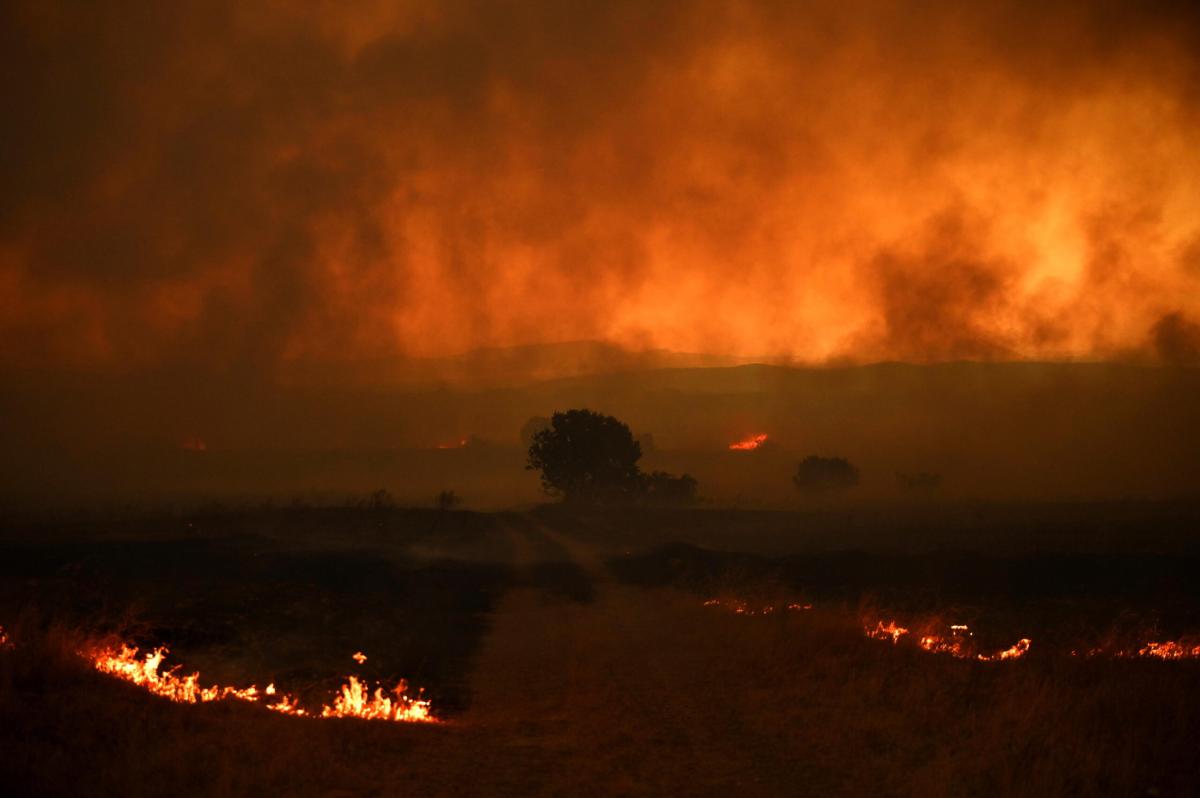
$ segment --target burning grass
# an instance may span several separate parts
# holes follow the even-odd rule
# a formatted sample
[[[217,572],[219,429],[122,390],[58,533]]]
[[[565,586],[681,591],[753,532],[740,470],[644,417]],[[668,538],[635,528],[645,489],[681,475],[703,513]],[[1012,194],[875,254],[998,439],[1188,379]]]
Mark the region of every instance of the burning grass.
[[[955,658],[983,662],[1000,662],[1017,660],[1028,654],[1033,644],[1032,638],[1022,637],[1006,648],[992,651],[981,651],[973,631],[968,624],[942,624],[937,621],[925,621],[915,635],[909,626],[900,625],[894,618],[886,620],[873,618],[862,622],[863,633],[867,638],[898,645],[912,640],[920,650],[933,654],[945,654]],[[1073,657],[1108,657],[1117,659],[1146,658],[1171,661],[1200,658],[1200,636],[1189,636],[1176,640],[1152,641],[1132,647],[1120,648],[1095,647],[1081,650],[1073,649],[1068,653]],[[703,602],[704,607],[720,607],[743,616],[766,616],[779,612],[813,610],[812,603],[752,603],[742,599],[714,598]]]
[[[354,676],[348,676],[331,703],[314,712],[305,709],[294,695],[278,692],[272,683],[260,691],[255,684],[244,688],[214,685],[207,687],[201,686],[199,672],[180,676],[181,665],[162,669],[169,649],[160,646],[142,655],[136,646],[121,645],[101,647],[80,653],[98,671],[136,685],[153,694],[178,703],[201,703],[226,700],[237,700],[259,704],[270,710],[293,716],[343,717],[400,722],[438,722],[431,712],[429,700],[409,697],[407,683],[402,679],[394,689],[387,690],[382,686],[371,687]],[[354,657],[360,664],[367,658],[359,652]]]

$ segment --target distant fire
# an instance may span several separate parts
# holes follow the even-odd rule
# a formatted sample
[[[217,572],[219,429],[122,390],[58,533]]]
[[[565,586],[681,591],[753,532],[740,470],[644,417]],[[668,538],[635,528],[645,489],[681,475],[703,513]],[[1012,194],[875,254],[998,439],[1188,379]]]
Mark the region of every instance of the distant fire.
[[[459,449],[467,447],[468,443],[468,438],[462,438],[453,442],[448,442],[438,443],[436,446],[437,449]]]
[[[186,438],[182,441],[181,446],[185,451],[199,452],[203,452],[207,450],[206,442],[198,436],[193,435]]]
[[[8,635],[4,629],[0,626],[0,650],[5,649],[12,648],[13,645]]]
[[[1095,647],[1083,651],[1075,650],[1071,651],[1071,656],[1087,658],[1106,656],[1122,659],[1129,658],[1149,658],[1167,660],[1200,659],[1200,639],[1193,637],[1177,641],[1148,642],[1144,645],[1133,648],[1119,648],[1115,650],[1104,647]]]
[[[160,670],[169,649],[163,646],[141,655],[135,646],[122,645],[118,648],[105,648],[85,655],[97,670],[139,686],[154,694],[179,703],[200,703],[232,699],[260,704],[270,710],[293,716],[344,717],[405,722],[438,722],[431,713],[429,701],[407,696],[407,684],[403,680],[391,691],[378,686],[373,690],[352,675],[340,688],[331,705],[324,705],[319,712],[312,713],[301,707],[296,696],[278,693],[273,683],[260,691],[255,685],[245,688],[216,685],[205,687],[200,684],[199,674],[179,675],[180,666]],[[360,652],[353,658],[360,663],[366,659]]]
[[[748,451],[757,449],[767,442],[769,437],[766,433],[761,433],[746,438],[728,445],[729,450],[738,451]]]
[[[1020,658],[1029,651],[1032,641],[1028,638],[1023,638],[1008,648],[991,654],[977,653],[973,632],[966,624],[953,624],[948,627],[948,634],[924,634],[917,638],[917,644],[924,651],[936,654],[946,654],[961,659],[973,659],[984,662],[1002,661]],[[877,620],[873,625],[869,623],[864,624],[864,634],[873,639],[889,641],[895,645],[899,643],[902,637],[910,633],[908,628],[900,626],[893,620],[887,621]]]
[[[704,602],[705,607],[724,607],[740,615],[768,615],[780,611],[789,611],[793,612],[811,610],[813,605],[809,603],[802,604],[794,602],[783,604],[752,605],[745,601],[738,599],[711,599]]]

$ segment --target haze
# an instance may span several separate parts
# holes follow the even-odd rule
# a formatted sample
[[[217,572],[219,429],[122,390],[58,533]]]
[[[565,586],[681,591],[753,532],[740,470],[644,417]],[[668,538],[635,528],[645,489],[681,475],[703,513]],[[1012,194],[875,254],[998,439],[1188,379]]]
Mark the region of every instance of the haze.
[[[1055,451],[1080,451],[1085,437],[1117,461],[1153,445],[1175,492],[1194,489],[1194,370],[1200,355],[1200,21],[1188,4],[958,3],[496,3],[490,2],[242,3],[205,1],[152,6],[47,2],[5,3],[0,24],[0,84],[10,110],[0,124],[0,348],[10,479],[47,487],[81,458],[96,464],[70,484],[95,484],[131,446],[175,451],[196,438],[209,450],[423,448],[473,433],[510,446],[523,419],[558,409],[543,388],[489,411],[421,392],[527,386],[538,380],[669,367],[724,367],[757,362],[812,368],[962,361],[1118,364],[1076,397],[1098,420],[1086,430],[1067,428]],[[680,449],[721,448],[729,437],[768,431],[787,439],[786,424],[733,402],[681,426],[629,386],[630,399],[603,406]],[[980,428],[1040,440],[1056,386],[1023,375],[1002,425],[963,399]],[[892,406],[923,378],[872,382],[871,410],[836,409],[834,429],[858,430],[882,413],[900,425],[874,439],[920,437]],[[853,435],[812,433],[834,415],[795,420],[794,450],[854,448]],[[1133,494],[1117,471],[1080,491]],[[957,391],[1009,396],[968,376]],[[610,393],[578,390],[571,400],[602,406]],[[782,418],[798,407],[767,383]],[[706,393],[723,393],[729,378],[712,372]],[[951,444],[912,461],[950,458]]]

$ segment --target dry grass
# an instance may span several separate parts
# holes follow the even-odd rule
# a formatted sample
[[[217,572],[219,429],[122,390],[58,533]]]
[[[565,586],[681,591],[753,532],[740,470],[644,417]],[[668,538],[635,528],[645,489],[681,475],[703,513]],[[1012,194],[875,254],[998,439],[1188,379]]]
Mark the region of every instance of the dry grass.
[[[998,665],[964,662],[864,640],[846,615],[822,611],[749,618],[700,607],[693,597],[667,590],[642,590],[605,585],[591,605],[553,598],[531,590],[512,591],[501,605],[473,673],[471,708],[440,728],[290,719],[240,705],[176,706],[93,674],[70,654],[79,643],[62,629],[30,622],[11,631],[23,645],[0,656],[0,776],[17,794],[137,796],[171,794],[238,795],[728,795],[945,795],[1190,794],[1200,780],[1195,740],[1200,739],[1200,667],[1193,663],[1071,661],[1046,657]]]

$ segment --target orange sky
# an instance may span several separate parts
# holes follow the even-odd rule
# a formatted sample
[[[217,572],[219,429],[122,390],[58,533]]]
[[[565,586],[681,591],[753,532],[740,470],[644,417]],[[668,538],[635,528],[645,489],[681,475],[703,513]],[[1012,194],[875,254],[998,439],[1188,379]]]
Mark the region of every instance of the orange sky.
[[[340,3],[225,3],[195,0],[152,9],[42,1],[6,4],[0,39],[4,92],[18,112],[1,121],[6,152],[0,213],[0,364],[125,371],[167,363],[269,370],[290,363],[454,354],[478,347],[595,339],[630,347],[822,361],[1148,357],[1185,363],[1200,357],[1200,23],[1176,4],[1139,3],[1086,12],[1069,3]]]

